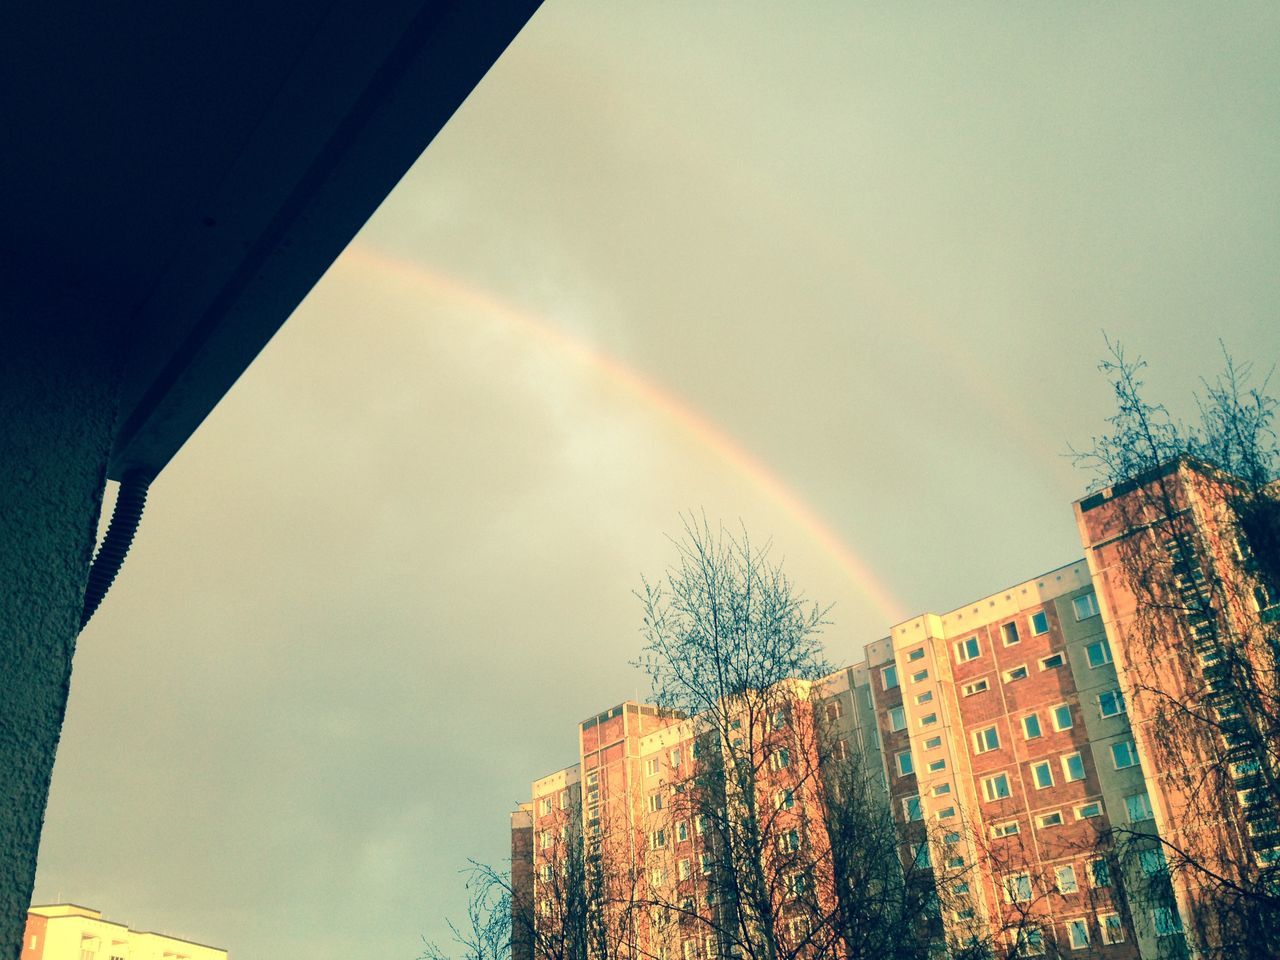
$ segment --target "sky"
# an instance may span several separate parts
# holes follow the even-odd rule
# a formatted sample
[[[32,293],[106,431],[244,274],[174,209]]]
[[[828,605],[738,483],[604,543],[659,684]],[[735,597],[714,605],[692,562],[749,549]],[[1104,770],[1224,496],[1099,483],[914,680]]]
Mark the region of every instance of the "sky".
[[[508,814],[536,778],[576,761],[576,723],[646,689],[638,671],[641,578],[661,576],[683,511],[699,511],[765,540],[807,597],[833,606],[824,640],[831,662],[851,663],[899,617],[951,609],[1080,557],[1071,507],[1090,481],[1065,454],[1106,429],[1105,331],[1148,359],[1150,391],[1180,413],[1225,346],[1266,370],[1280,357],[1280,8],[1273,4],[610,4],[548,0],[374,217],[158,480],[128,563],[79,645],[41,849],[35,899],[94,905],[109,918],[229,948],[233,960],[417,958],[423,937],[447,940],[444,917],[462,913],[467,858],[500,863],[509,851]]]

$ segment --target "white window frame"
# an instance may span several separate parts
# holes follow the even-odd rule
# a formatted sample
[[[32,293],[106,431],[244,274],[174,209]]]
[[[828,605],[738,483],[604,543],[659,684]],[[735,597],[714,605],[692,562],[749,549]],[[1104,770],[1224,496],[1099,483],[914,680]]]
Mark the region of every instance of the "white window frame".
[[[914,769],[912,754],[910,750],[895,752],[894,759],[898,777],[904,777],[915,773]],[[906,767],[904,770],[903,757],[906,761]]]
[[[1062,651],[1056,651],[1051,653],[1047,657],[1038,659],[1038,667],[1041,672],[1048,670],[1061,668],[1066,665],[1066,654]],[[1055,660],[1057,663],[1050,663]]]
[[[956,662],[962,664],[974,660],[981,656],[981,642],[976,634],[965,638],[954,645]],[[973,648],[970,653],[970,644]]]
[[[905,707],[898,706],[889,708],[887,712],[887,716],[890,732],[899,732],[906,729],[907,724],[906,720]],[[897,722],[900,716],[902,722]]]
[[[1095,641],[1085,645],[1085,649],[1086,661],[1091,669],[1097,669],[1112,663],[1112,656],[1108,640],[1105,636]],[[1104,657],[1098,662],[1095,663],[1092,651],[1096,649],[1100,650]]]
[[[1053,774],[1053,765],[1049,760],[1031,762],[1030,768],[1033,784],[1037,790],[1049,789],[1055,786],[1055,780]],[[1048,782],[1043,784],[1041,774],[1043,773],[1047,778]]]
[[[1029,678],[1029,672],[1025,663],[1010,668],[1002,673],[1002,679],[1005,684],[1010,684]],[[1021,676],[1013,676],[1017,671],[1021,671]]]
[[[1129,769],[1141,765],[1135,743],[1132,739],[1115,741],[1110,749],[1115,770]],[[1121,765],[1117,751],[1118,747],[1124,747],[1129,761]]]
[[[1100,614],[1100,608],[1094,591],[1090,591],[1072,599],[1073,612],[1077,622],[1089,619]]]
[[[1090,819],[1096,817],[1102,816],[1105,808],[1102,800],[1092,800],[1076,806],[1073,811],[1076,820]],[[1090,809],[1096,807],[1096,811],[1091,813],[1085,812]]]
[[[1074,864],[1065,864],[1054,867],[1054,883],[1058,893],[1065,895],[1078,892],[1079,886]]]
[[[1064,702],[1055,705],[1050,708],[1050,718],[1053,729],[1057,732],[1062,732],[1074,728],[1074,720],[1069,703]],[[1065,725],[1060,725],[1059,712],[1062,708],[1066,710],[1068,723]]]
[[[1021,718],[1021,724],[1024,734],[1024,740],[1029,740],[1038,739],[1043,737],[1043,730],[1039,720],[1038,713],[1032,713],[1026,715]],[[1034,722],[1036,732],[1032,735],[1028,722],[1029,720]]]
[[[989,802],[998,802],[1012,797],[1012,788],[1010,779],[1007,772],[1000,772],[991,776],[983,778],[981,782],[984,799]],[[1004,780],[1005,793],[997,794],[995,788],[996,783],[1002,779]]]
[[[972,737],[973,753],[977,755],[999,749],[1001,745],[998,728],[995,724],[973,732]]]
[[[1061,760],[1065,783],[1078,782],[1084,781],[1087,777],[1087,771],[1084,765],[1082,752],[1078,751],[1073,752],[1062,756]],[[1072,758],[1080,759],[1080,776],[1072,776],[1072,772],[1069,763]]]
[[[974,696],[983,692],[987,692],[990,688],[989,678],[984,677],[962,686],[962,693],[964,697]]]
[[[1119,914],[1115,912],[1097,913],[1097,921],[1100,933],[1100,938],[1103,944],[1116,944],[1125,942],[1125,936],[1123,922]]]
[[[1125,715],[1127,712],[1127,705],[1123,693],[1118,687],[1114,689],[1103,691],[1098,695],[1097,700],[1100,718],[1105,719]],[[1107,712],[1102,699],[1109,696],[1113,698],[1113,702],[1119,708],[1111,712]]]
[[[1043,609],[1032,613],[1028,618],[1031,636],[1039,636],[1049,632],[1049,625],[1047,612]],[[1040,630],[1036,629],[1037,625],[1036,620],[1037,617],[1043,618],[1044,628]]]
[[[1090,945],[1090,935],[1086,918],[1080,917],[1064,921],[1064,926],[1067,931],[1067,937],[1070,947],[1075,950],[1084,950]],[[1077,933],[1082,935],[1082,942],[1078,942]]]

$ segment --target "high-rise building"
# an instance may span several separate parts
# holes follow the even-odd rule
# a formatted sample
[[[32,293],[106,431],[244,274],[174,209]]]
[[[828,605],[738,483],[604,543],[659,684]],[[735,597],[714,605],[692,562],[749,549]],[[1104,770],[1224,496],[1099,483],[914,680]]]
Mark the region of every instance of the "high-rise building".
[[[874,781],[870,794],[895,818],[903,876],[924,867],[937,890],[937,939],[955,948],[980,944],[1010,956],[1179,957],[1246,932],[1240,900],[1214,910],[1205,876],[1247,889],[1280,866],[1280,830],[1276,809],[1278,684],[1275,624],[1280,612],[1266,559],[1259,556],[1230,505],[1240,492],[1233,479],[1183,459],[1154,474],[1082,499],[1074,507],[1086,557],[943,613],[925,613],[899,623],[866,647],[866,659],[813,683],[792,681],[768,716],[745,722],[741,734],[760,746],[750,782],[755,803],[748,812],[734,780],[737,720],[666,716],[653,706],[627,702],[582,724],[579,765],[534,784],[535,803],[546,804],[580,774],[585,889],[609,906],[593,913],[612,942],[587,956],[715,957],[727,953],[710,933],[718,928],[723,824],[748,814],[773,830],[755,854],[776,890],[756,911],[769,912],[779,939],[805,944],[842,895],[831,824],[841,765],[852,761]],[[708,806],[706,782],[726,784]],[[573,836],[555,825],[543,837]],[[719,763],[710,782],[696,774]],[[536,882],[528,897],[543,910]]]
[[[32,906],[28,911],[21,960],[227,960],[227,951],[159,933],[134,930],[123,924],[103,919],[100,911],[72,904]]]

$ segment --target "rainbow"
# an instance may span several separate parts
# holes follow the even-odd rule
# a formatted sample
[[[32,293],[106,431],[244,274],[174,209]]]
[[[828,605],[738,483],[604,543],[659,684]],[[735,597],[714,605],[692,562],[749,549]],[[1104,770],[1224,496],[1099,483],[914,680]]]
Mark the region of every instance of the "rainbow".
[[[612,356],[570,336],[547,320],[483,290],[414,262],[379,250],[364,243],[352,243],[339,261],[363,271],[390,278],[499,319],[517,331],[596,371],[685,432],[735,470],[747,476],[758,489],[784,509],[839,566],[889,624],[905,620],[904,607],[853,548],[842,540],[812,507],[803,501],[781,478],[723,430],[675,394]]]

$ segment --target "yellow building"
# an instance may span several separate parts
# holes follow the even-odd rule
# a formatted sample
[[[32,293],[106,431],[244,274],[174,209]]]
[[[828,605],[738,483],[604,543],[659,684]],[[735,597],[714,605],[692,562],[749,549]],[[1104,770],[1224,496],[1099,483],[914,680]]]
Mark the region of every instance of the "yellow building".
[[[21,960],[227,960],[227,951],[158,933],[134,930],[123,924],[104,920],[100,911],[72,904],[31,906],[28,913]]]

